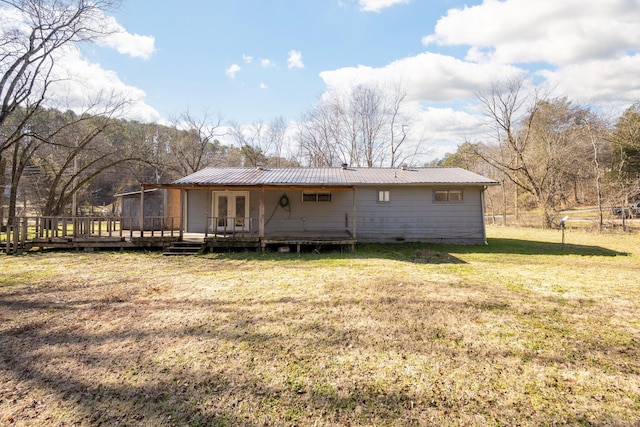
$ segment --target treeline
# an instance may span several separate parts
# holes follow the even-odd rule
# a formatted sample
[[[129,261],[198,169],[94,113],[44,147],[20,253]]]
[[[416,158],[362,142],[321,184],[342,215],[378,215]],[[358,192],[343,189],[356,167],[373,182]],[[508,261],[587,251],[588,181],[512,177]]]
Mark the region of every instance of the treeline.
[[[104,206],[112,203],[114,194],[139,189],[141,184],[167,183],[209,166],[254,167],[260,164],[269,167],[338,166],[344,163],[360,167],[391,166],[417,155],[417,150],[403,155],[403,144],[407,138],[407,119],[399,111],[404,96],[387,98],[388,92],[377,86],[359,86],[343,95],[321,100],[295,126],[279,117],[271,121],[243,125],[224,121],[221,115],[207,115],[197,118],[187,112],[173,119],[170,124],[144,123],[118,118],[124,104],[119,102],[93,106],[84,114],[41,107],[30,109],[18,105],[0,125],[0,140],[4,144],[0,150],[0,185],[9,189],[0,198],[5,200],[7,222],[23,212],[32,211],[48,216],[78,213],[82,206]]]
[[[457,151],[434,163],[443,166],[460,166],[494,178],[502,184],[499,188],[489,188],[487,200],[489,212],[496,215],[515,215],[516,221],[521,210],[540,210],[540,225],[547,227],[557,224],[558,211],[583,206],[596,206],[599,214],[599,226],[603,227],[604,219],[612,205],[627,205],[640,197],[640,103],[633,104],[619,117],[611,118],[586,107],[576,105],[565,97],[554,97],[542,94],[538,91],[528,92],[524,89],[524,80],[494,84],[489,91],[477,94],[486,118],[483,127],[486,131],[486,137],[473,141],[465,141]]]
[[[208,166],[243,166],[274,163],[287,166],[296,164],[286,160],[267,156],[262,150],[257,138],[268,138],[256,133],[249,142],[246,129],[223,126],[220,118],[212,122],[208,117],[198,122],[186,113],[170,125],[138,122],[111,117],[107,114],[95,115],[41,108],[29,114],[28,120],[22,120],[26,111],[20,107],[0,127],[0,138],[5,141],[15,138],[11,144],[5,143],[2,160],[7,190],[4,195],[8,220],[26,210],[32,210],[46,216],[70,214],[74,207],[110,205],[113,201],[113,195],[121,192],[139,189],[142,183],[167,183]],[[242,146],[222,145],[218,136],[233,136],[237,132],[236,138],[246,140]],[[275,143],[275,135],[269,135],[270,140]]]

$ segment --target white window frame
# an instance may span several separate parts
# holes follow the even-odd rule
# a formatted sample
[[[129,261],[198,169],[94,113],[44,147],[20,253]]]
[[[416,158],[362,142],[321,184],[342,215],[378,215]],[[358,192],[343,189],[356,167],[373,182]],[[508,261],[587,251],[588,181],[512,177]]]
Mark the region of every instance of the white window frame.
[[[378,203],[382,203],[386,204],[391,202],[391,191],[389,190],[378,190],[378,197],[377,199]]]

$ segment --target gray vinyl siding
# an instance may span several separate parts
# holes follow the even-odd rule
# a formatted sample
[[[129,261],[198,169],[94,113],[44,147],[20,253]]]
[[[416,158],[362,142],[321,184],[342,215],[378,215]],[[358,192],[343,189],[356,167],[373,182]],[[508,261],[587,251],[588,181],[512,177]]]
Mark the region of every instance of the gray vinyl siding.
[[[332,201],[302,202],[303,191],[266,191],[265,196],[265,233],[287,231],[324,231],[328,232],[341,231],[347,230],[346,220],[352,221],[353,205],[353,191],[348,190],[330,191],[322,189],[309,192],[331,193]],[[289,198],[289,209],[281,208],[278,203],[283,194]]]
[[[466,243],[484,243],[485,238],[482,208],[482,187],[449,186],[445,187],[419,186],[396,187],[390,186],[372,186],[370,187],[359,187],[357,193],[357,238],[359,242],[372,241],[380,242],[389,241],[412,241]],[[463,202],[434,202],[434,192],[435,188],[446,189],[463,190]],[[391,199],[389,203],[378,203],[378,190],[389,190]]]

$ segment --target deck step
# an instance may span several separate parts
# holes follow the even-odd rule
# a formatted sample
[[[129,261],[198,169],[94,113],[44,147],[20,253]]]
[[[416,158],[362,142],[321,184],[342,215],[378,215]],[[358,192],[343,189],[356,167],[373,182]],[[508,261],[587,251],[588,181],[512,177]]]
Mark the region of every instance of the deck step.
[[[198,242],[179,241],[177,242],[173,242],[172,245],[168,247],[164,250],[163,255],[167,256],[180,255],[186,256],[187,255],[197,255],[203,252],[204,247],[204,243]]]

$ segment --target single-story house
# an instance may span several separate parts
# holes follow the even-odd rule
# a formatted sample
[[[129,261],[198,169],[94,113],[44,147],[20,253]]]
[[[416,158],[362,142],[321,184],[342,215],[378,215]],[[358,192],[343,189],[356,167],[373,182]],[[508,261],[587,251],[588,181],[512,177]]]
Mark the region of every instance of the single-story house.
[[[252,236],[263,242],[292,242],[304,238],[310,241],[331,238],[337,241],[343,237],[359,242],[392,242],[405,241],[486,244],[484,217],[484,192],[487,186],[498,185],[496,181],[460,168],[408,168],[356,168],[344,166],[335,168],[206,168],[169,184],[142,187],[180,190],[181,222],[184,233],[204,233],[217,236]]]

